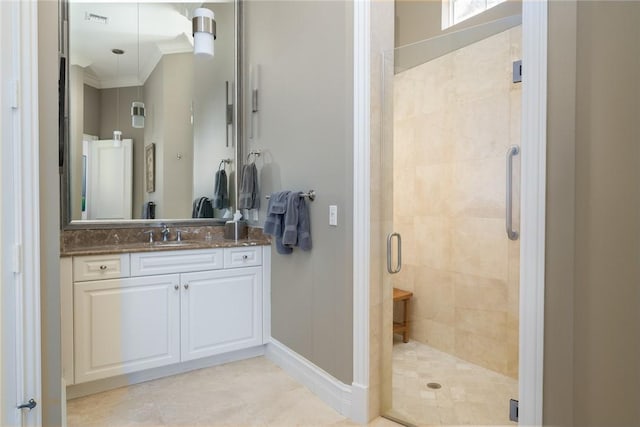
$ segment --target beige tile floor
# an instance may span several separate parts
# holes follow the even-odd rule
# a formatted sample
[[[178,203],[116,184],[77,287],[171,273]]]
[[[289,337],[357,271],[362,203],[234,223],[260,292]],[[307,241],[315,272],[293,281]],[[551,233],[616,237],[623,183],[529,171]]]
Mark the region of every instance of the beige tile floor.
[[[518,389],[518,382],[514,379],[467,362],[418,342],[403,343],[399,340],[394,343],[393,352],[393,408],[390,415],[420,426],[457,425],[494,425],[515,426],[516,424],[508,420],[508,403],[510,398],[517,399]],[[426,387],[429,382],[441,383],[442,388],[436,390]]]
[[[262,357],[231,363],[117,389],[69,401],[67,408],[68,427],[129,426],[291,426],[353,426],[357,425],[335,411],[271,362]],[[376,427],[397,427],[396,423],[380,418],[369,424]]]

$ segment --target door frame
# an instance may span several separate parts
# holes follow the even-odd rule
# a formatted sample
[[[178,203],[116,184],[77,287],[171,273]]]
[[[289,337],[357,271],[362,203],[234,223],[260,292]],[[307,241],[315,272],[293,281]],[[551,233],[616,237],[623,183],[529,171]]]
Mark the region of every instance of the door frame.
[[[519,340],[519,425],[542,425],[543,413],[544,290],[545,252],[547,76],[547,50],[548,0],[523,0],[522,21],[524,75],[522,100],[521,179],[520,312]],[[378,283],[370,283],[371,252],[370,241],[381,237],[371,235],[370,221],[371,217],[371,126],[381,125],[371,120],[372,111],[371,96],[372,57],[371,48],[376,29],[372,27],[371,11],[372,0],[354,1],[354,127],[353,296],[353,351],[352,418],[359,422],[367,422],[379,404],[380,384],[371,385],[370,378],[379,378],[378,366],[370,366],[370,355],[373,333],[370,322],[371,295],[376,293]],[[381,352],[380,348],[374,348],[373,352]]]
[[[39,132],[38,109],[38,34],[34,25],[37,21],[37,2],[23,2],[2,2],[2,21],[10,20],[11,25],[0,25],[0,35],[3,42],[2,81],[1,99],[3,128],[2,157],[3,233],[1,242],[2,248],[2,261],[3,287],[14,286],[16,298],[12,301],[2,301],[2,304],[12,304],[15,311],[10,318],[2,317],[10,325],[3,325],[3,340],[10,334],[15,343],[15,353],[11,354],[13,362],[7,360],[8,349],[3,349],[2,370],[10,363],[14,363],[15,374],[15,390],[1,390],[3,411],[17,411],[16,406],[33,398],[38,404],[32,411],[21,410],[13,419],[21,419],[20,426],[40,426],[42,422],[40,305],[40,236],[39,189]],[[2,420],[7,420],[10,415],[4,412]]]

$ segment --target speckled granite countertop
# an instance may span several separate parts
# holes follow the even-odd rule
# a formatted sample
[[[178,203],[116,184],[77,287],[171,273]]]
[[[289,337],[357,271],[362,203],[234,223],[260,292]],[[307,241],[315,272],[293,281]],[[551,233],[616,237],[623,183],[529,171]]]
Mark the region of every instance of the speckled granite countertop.
[[[97,255],[119,253],[200,249],[251,246],[271,245],[269,237],[264,235],[261,228],[250,227],[248,239],[233,240],[223,239],[223,228],[218,226],[179,227],[182,232],[182,242],[175,242],[175,231],[171,230],[168,242],[161,242],[159,238],[160,228],[152,228],[148,227],[134,228],[91,229],[81,230],[66,230],[61,233],[61,244],[60,253],[62,257],[69,256]],[[154,231],[155,243],[148,243],[147,231]]]

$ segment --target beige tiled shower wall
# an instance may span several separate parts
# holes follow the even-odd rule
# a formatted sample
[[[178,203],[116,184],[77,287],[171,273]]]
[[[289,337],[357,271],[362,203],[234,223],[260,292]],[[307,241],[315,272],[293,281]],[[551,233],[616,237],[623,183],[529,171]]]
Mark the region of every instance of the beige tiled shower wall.
[[[518,377],[518,325],[519,241],[508,241],[505,230],[505,195],[506,153],[509,146],[520,144],[521,85],[512,83],[512,62],[521,58],[521,27],[516,27],[396,75],[394,83],[394,226],[403,237],[403,269],[394,279],[394,286],[414,293],[411,311],[411,338],[498,372]],[[514,175],[514,207],[515,227],[519,230],[519,158],[516,157]]]

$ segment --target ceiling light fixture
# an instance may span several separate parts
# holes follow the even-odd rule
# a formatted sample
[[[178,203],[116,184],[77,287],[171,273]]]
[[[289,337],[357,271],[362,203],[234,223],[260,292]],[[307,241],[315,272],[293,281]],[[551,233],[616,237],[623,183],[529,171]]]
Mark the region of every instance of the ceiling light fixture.
[[[206,8],[196,8],[194,11],[194,16],[192,19],[192,26],[194,41],[194,54],[212,57],[214,56],[214,41],[216,38],[216,23],[214,17],[214,12]]]

